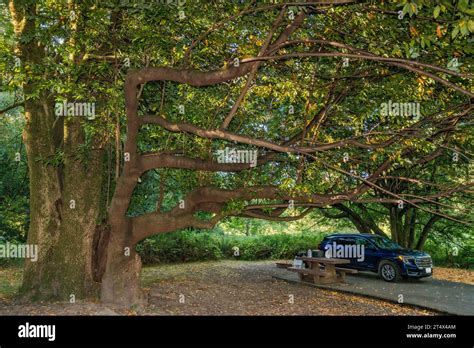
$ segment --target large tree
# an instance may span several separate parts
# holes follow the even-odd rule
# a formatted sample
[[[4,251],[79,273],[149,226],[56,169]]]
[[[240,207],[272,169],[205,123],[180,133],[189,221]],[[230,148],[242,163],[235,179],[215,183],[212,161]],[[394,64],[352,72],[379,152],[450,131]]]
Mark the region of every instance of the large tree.
[[[24,134],[30,174],[31,220],[28,242],[40,244],[41,258],[36,264],[28,263],[23,287],[38,296],[86,296],[100,282],[102,301],[130,305],[144,301],[139,282],[140,260],[134,249],[136,243],[155,234],[175,231],[184,227],[210,228],[227,215],[291,221],[305,215],[312,209],[351,203],[385,203],[396,209],[418,205],[440,194],[434,188],[417,197],[403,195],[385,184],[388,175],[407,159],[415,163],[435,160],[441,150],[449,152],[450,133],[469,136],[462,126],[472,115],[471,75],[469,36],[474,29],[468,17],[472,10],[462,1],[434,6],[420,1],[375,4],[344,0],[308,1],[304,3],[280,4],[187,3],[182,7],[157,5],[107,6],[93,2],[69,3],[12,1],[9,8],[16,38],[16,49],[22,63],[18,76],[23,91],[26,123]],[[55,115],[53,105],[59,100],[82,100],[94,100],[100,110],[95,121]],[[157,193],[151,193],[156,209],[137,215],[129,211],[138,184],[149,179],[158,181]],[[257,153],[257,163],[234,163],[230,157],[219,160],[218,151],[227,148],[247,155]],[[381,114],[388,103],[421,105],[421,112]],[[431,214],[466,223],[442,211],[429,209]],[[118,92],[123,83],[126,114],[118,118],[123,101]],[[121,150],[120,122],[126,122],[126,137]],[[174,208],[164,211],[164,200],[172,201]],[[469,179],[456,183],[465,192]],[[122,80],[123,74],[131,64],[132,68]]]

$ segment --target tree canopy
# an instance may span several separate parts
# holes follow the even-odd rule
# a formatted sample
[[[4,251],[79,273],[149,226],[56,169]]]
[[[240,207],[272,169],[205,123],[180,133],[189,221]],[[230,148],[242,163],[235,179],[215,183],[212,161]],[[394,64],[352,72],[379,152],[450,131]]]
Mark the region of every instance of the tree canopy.
[[[138,300],[134,285],[125,289],[123,284],[140,271],[136,253],[124,254],[123,250],[152,235],[188,227],[210,228],[229,215],[287,222],[307,215],[314,209],[323,209],[327,216],[350,218],[360,231],[387,234],[405,246],[422,246],[427,232],[438,219],[472,228],[472,213],[464,204],[472,199],[472,101],[473,5],[465,0],[436,2],[419,0],[375,1],[330,0],[276,3],[253,1],[173,1],[169,2],[13,1],[1,5],[3,36],[0,42],[2,91],[14,97],[4,112],[24,104],[26,118],[25,135],[30,175],[30,191],[39,190],[32,197],[32,210],[41,210],[34,202],[40,202],[52,212],[38,216],[36,240],[41,240],[41,229],[52,228],[50,217],[55,216],[54,226],[64,226],[58,241],[87,222],[90,232],[76,232],[71,239],[91,241],[84,259],[94,259],[92,268],[102,269],[94,279],[102,283],[102,295],[106,301],[131,302]],[[56,114],[58,105],[90,103],[95,107],[93,118]],[[390,223],[390,231],[384,231],[377,225],[381,220]],[[386,208],[387,214],[370,211]],[[106,248],[95,256],[103,242]],[[49,187],[48,198],[41,187]],[[132,202],[141,201],[139,210]]]

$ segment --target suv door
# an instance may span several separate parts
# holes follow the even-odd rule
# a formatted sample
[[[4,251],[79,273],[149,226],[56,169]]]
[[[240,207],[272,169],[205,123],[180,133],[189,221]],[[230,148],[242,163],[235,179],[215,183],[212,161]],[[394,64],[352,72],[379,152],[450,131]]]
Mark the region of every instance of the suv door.
[[[376,270],[379,257],[378,252],[378,248],[369,240],[365,238],[361,237],[356,237],[356,244],[359,245],[361,250],[363,245],[363,250],[364,258],[361,264],[362,268],[370,270]]]

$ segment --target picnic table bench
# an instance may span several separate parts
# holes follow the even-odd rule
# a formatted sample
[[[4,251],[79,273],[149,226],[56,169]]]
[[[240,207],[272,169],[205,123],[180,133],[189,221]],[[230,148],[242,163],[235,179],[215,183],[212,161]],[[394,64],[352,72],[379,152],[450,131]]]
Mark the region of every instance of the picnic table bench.
[[[346,273],[350,273],[354,274],[359,272],[355,270],[336,266],[350,263],[350,260],[346,259],[325,258],[305,257],[299,257],[295,258],[303,261],[309,266],[306,268],[286,267],[288,271],[296,272],[298,274],[300,281],[303,281],[305,277],[311,278],[315,284],[325,284],[339,282],[345,282]]]
[[[277,269],[278,268],[288,268],[292,266],[292,264],[291,263],[281,262],[276,262]]]

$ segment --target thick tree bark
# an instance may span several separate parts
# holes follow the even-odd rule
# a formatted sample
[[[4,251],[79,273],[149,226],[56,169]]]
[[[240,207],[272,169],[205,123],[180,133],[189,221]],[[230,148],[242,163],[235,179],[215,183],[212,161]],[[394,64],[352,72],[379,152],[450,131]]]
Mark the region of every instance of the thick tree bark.
[[[30,177],[30,225],[27,244],[37,244],[40,256],[37,262],[26,261],[22,290],[25,295],[34,299],[57,299],[70,300],[72,295],[77,299],[98,295],[98,287],[93,278],[92,254],[93,240],[100,208],[102,152],[92,153],[87,167],[76,159],[78,145],[82,143],[82,129],[68,126],[68,137],[65,141],[63,166],[61,170],[38,159],[45,159],[54,154],[53,140],[46,120],[52,120],[51,113],[42,111],[51,109],[46,105],[28,101],[25,106],[25,113],[27,121],[24,131],[24,140],[26,147]]]
[[[23,136],[28,160],[30,201],[30,222],[27,243],[38,246],[39,256],[36,263],[26,259],[21,293],[34,298],[50,298],[58,293],[58,286],[55,277],[55,267],[50,261],[59,237],[61,225],[61,211],[62,207],[60,182],[57,169],[52,166],[45,165],[35,159],[54,155],[55,150],[51,143],[44,141],[50,137],[48,125],[52,125],[52,119],[48,105],[39,101],[27,100],[25,104],[25,115],[26,121]],[[29,89],[25,88],[25,95]]]
[[[123,306],[141,305],[146,302],[145,295],[141,289],[139,280],[139,276],[141,271],[141,261],[139,256],[135,251],[135,244],[132,237],[132,233],[129,219],[124,218],[119,224],[115,224],[111,226],[111,236],[107,250],[107,255],[106,272],[102,279],[101,294],[101,300],[105,303],[110,303]]]
[[[87,297],[96,293],[97,288],[93,279],[92,254],[92,244],[100,207],[102,151],[92,153],[87,166],[77,158],[78,146],[84,143],[84,133],[77,119],[65,123],[54,115],[54,101],[45,90],[38,97],[28,98],[38,92],[38,86],[35,81],[40,81],[49,77],[41,75],[35,75],[31,73],[23,85],[25,97],[25,124],[23,135],[28,162],[30,199],[30,222],[27,243],[38,245],[39,255],[37,262],[26,260],[21,293],[29,299],[58,299],[69,300]],[[16,51],[23,65],[39,65],[45,54],[43,47],[35,40],[35,24],[36,6],[34,2],[10,1],[9,6],[15,33],[18,39]],[[64,152],[62,165],[57,166],[47,163],[59,150]]]

